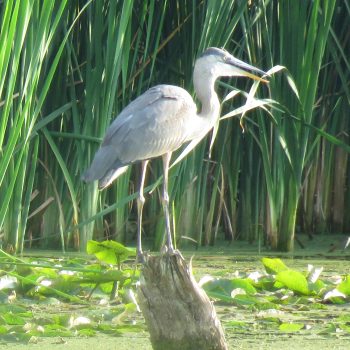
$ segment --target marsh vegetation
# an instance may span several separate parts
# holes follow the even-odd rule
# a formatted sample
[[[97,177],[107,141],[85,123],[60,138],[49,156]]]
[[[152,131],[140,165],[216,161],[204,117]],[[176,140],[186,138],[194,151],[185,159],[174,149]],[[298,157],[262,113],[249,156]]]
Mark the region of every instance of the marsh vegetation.
[[[209,158],[210,138],[204,139],[192,153],[171,169],[169,189],[172,200],[172,223],[177,244],[185,253],[196,249],[193,264],[197,279],[210,275],[203,287],[215,303],[230,344],[251,347],[279,348],[291,342],[305,349],[321,349],[325,343],[343,349],[349,347],[349,317],[343,310],[348,307],[350,274],[344,240],[350,231],[349,91],[350,64],[349,60],[350,0],[273,0],[171,1],[142,0],[119,1],[98,0],[72,1],[29,0],[0,2],[0,324],[1,345],[21,347],[21,343],[51,344],[51,338],[67,347],[86,346],[86,337],[114,346],[150,348],[142,317],[138,313],[133,290],[139,273],[133,264],[133,249],[104,242],[108,240],[134,247],[136,230],[135,188],[139,182],[139,168],[130,169],[107,191],[99,192],[95,184],[84,185],[79,177],[90,162],[108,125],[129,102],[153,85],[167,83],[184,87],[193,95],[191,76],[195,59],[208,46],[224,47],[237,57],[265,70],[275,67],[268,86],[258,86],[238,78],[221,81],[216,87],[222,103],[222,119]],[[149,249],[159,250],[163,242],[164,224],[158,199],[162,168],[157,160],[151,166],[145,191],[148,200],[144,210],[144,237]],[[284,260],[291,256],[304,258],[310,248],[321,249],[320,261]],[[282,260],[260,260],[264,256],[273,259],[281,251],[290,253]],[[323,241],[334,243],[332,247],[324,247]],[[95,258],[85,256],[86,248]]]

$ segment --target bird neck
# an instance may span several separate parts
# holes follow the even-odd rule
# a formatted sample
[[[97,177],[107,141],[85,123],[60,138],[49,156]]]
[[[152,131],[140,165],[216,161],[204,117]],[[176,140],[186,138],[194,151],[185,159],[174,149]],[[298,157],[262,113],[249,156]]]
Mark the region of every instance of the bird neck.
[[[195,70],[194,82],[194,86],[197,96],[201,103],[201,110],[198,115],[203,118],[207,119],[213,127],[219,117],[220,113],[220,103],[217,95],[215,91],[215,83],[216,77],[209,74],[203,74],[199,76],[197,75]]]

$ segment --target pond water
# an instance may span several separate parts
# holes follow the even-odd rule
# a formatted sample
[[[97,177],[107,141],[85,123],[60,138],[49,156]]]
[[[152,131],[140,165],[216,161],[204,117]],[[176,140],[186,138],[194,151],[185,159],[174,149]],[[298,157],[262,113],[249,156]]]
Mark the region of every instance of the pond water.
[[[287,305],[280,310],[252,308],[225,304],[216,301],[215,306],[219,317],[222,322],[230,349],[295,349],[312,350],[335,349],[341,350],[350,349],[350,307],[349,303],[341,305],[328,304],[321,308],[299,302],[294,305]],[[207,275],[219,278],[232,278],[239,275],[260,271],[264,273],[264,267],[261,262],[261,258],[265,256],[277,256],[271,251],[259,251],[258,247],[244,243],[235,243],[234,245],[201,249],[196,251],[183,249],[183,255],[188,262],[192,259],[193,273],[197,280]],[[129,350],[152,350],[147,330],[137,332],[127,333],[117,336],[98,333],[91,337],[76,337],[62,338],[58,337],[44,338],[38,338],[36,344],[8,343],[0,343],[0,349],[49,349],[64,350],[78,349]],[[329,253],[329,242],[322,241],[312,245],[318,249],[310,246],[306,249],[297,248],[294,254],[281,254],[280,257],[287,266],[302,272],[307,270],[308,263],[318,267],[323,267],[322,278],[329,279],[336,279],[346,275],[350,275],[350,252],[338,250]],[[279,329],[280,322],[304,325],[297,331],[288,331],[284,332]],[[343,330],[339,325],[339,319],[342,319]],[[137,321],[143,324],[141,315]]]

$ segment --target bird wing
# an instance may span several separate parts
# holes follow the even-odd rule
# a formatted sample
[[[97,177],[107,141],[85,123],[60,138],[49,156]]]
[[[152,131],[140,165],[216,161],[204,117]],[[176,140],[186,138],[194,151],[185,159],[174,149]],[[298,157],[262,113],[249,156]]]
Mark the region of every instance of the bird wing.
[[[131,163],[137,161],[156,157],[178,148],[183,144],[187,137],[188,132],[186,128],[190,120],[196,114],[196,107],[190,95],[183,89],[175,86],[167,85],[159,85],[150,89],[127,106],[111,125],[108,129],[105,137],[102,146],[112,146],[118,159],[124,164]]]
[[[158,85],[148,90],[133,101],[124,109],[108,128],[100,149],[98,151],[95,156],[91,166],[83,176],[86,181],[90,181],[101,178],[119,168],[128,164],[138,161],[153,158],[175,150],[181,146],[188,138],[189,133],[188,126],[196,113],[196,107],[191,97],[186,90],[176,86],[168,85]]]

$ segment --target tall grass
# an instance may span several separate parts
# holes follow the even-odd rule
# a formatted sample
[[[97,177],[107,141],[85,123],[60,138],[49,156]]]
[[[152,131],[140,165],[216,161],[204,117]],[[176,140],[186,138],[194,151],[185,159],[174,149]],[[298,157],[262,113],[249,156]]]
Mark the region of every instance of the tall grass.
[[[260,10],[264,13],[262,22],[254,28],[250,29],[246,26],[251,36],[252,47],[259,56],[265,55],[267,62],[283,64],[288,70],[286,76],[278,75],[271,79],[270,86],[271,96],[283,106],[284,111],[274,110],[273,115],[276,124],[271,129],[271,125],[263,116],[259,116],[259,141],[263,161],[269,204],[269,222],[268,233],[272,247],[287,251],[293,250],[297,210],[306,166],[314,145],[315,137],[307,126],[314,123],[317,116],[317,86],[329,33],[335,5],[335,1],[315,1],[311,3],[299,1],[285,1],[271,3],[267,2],[261,2]],[[262,42],[267,49],[260,49],[253,45],[258,42]]]
[[[66,249],[71,248],[85,250],[87,240],[110,238],[125,242],[131,242],[135,235],[135,208],[132,201],[136,196],[139,179],[139,166],[134,166],[106,191],[98,192],[96,184],[82,184],[80,175],[90,162],[109,124],[128,103],[152,85],[164,82],[182,86],[193,94],[192,75],[194,60],[208,46],[224,47],[238,57],[266,70],[276,65],[283,65],[287,69],[273,75],[268,88],[261,86],[255,92],[262,98],[275,100],[269,106],[246,113],[242,120],[236,117],[223,119],[210,155],[211,135],[201,142],[193,152],[171,169],[170,180],[174,227],[178,244],[215,244],[217,239],[263,241],[280,250],[292,250],[296,225],[303,231],[321,233],[328,231],[346,232],[350,229],[348,192],[349,184],[348,138],[349,122],[345,117],[349,103],[349,53],[347,47],[350,9],[349,1],[260,0],[250,3],[244,0],[206,1],[117,1],[97,0],[82,2],[33,0],[1,3],[0,66],[0,224],[3,247],[21,252],[24,245]],[[156,159],[151,164],[147,182],[144,228],[145,241],[157,249],[163,242],[164,224],[158,200],[162,166]],[[216,88],[221,99],[235,88],[240,92],[233,99],[224,103],[222,114],[239,115],[237,108],[245,104],[252,83],[244,79],[221,81]]]
[[[62,51],[57,49],[51,53],[52,65],[48,66],[45,60],[51,48],[53,36],[59,30],[61,19],[65,9],[66,1],[62,1],[57,7],[52,1],[28,1],[24,2],[6,2],[2,4],[0,44],[1,49],[0,58],[0,99],[1,103],[0,144],[1,155],[0,166],[0,224],[8,249],[18,251],[22,250],[29,212],[30,203],[33,197],[33,186],[37,167],[38,153],[38,136],[33,132],[37,120],[42,112],[42,107],[60,55]],[[63,112],[63,108],[58,112]]]

